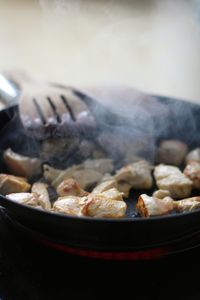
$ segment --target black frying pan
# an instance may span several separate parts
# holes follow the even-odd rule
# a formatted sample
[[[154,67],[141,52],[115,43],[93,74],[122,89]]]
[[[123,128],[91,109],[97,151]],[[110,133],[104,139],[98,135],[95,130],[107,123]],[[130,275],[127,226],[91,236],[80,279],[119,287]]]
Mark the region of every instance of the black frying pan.
[[[49,244],[54,243],[67,247],[66,249],[76,249],[75,253],[83,254],[84,252],[95,253],[128,253],[138,250],[150,249],[158,246],[165,245],[175,240],[179,240],[200,230],[200,210],[189,213],[159,217],[155,217],[147,219],[138,217],[133,217],[130,213],[134,211],[134,205],[138,195],[143,191],[136,191],[131,197],[134,201],[127,200],[128,206],[128,214],[127,218],[121,219],[99,219],[84,217],[75,217],[52,213],[47,212],[18,204],[11,201],[0,195],[0,205],[4,208],[7,215],[14,221],[17,226],[30,234],[36,235]],[[156,136],[157,142],[163,138],[176,138],[185,142],[192,148],[200,145],[200,106],[189,102],[161,97],[156,97],[157,101],[161,102],[167,109],[167,115],[155,118],[155,127],[162,127],[163,121],[166,125],[164,130],[159,130],[159,134]],[[16,116],[17,112],[17,107],[13,107],[0,112],[0,129],[10,132],[9,144],[0,138],[1,157],[3,149],[9,146],[16,150],[19,146],[24,144],[27,138],[24,134],[23,130],[20,126]],[[15,122],[18,127],[18,135],[12,133]],[[11,128],[9,129],[10,124],[12,124]]]

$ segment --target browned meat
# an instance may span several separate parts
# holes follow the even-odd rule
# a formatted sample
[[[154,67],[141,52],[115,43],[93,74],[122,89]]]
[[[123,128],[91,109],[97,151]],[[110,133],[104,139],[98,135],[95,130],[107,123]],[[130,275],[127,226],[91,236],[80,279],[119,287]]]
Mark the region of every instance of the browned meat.
[[[178,140],[166,140],[162,141],[158,149],[157,158],[157,162],[165,164],[170,164],[178,166],[182,163],[187,153],[188,149],[188,148],[186,144]]]
[[[40,182],[37,182],[32,185],[32,190],[31,188],[32,193],[34,193],[38,195],[38,203],[42,208],[46,210],[50,210],[51,208],[51,203],[49,197],[48,191],[47,189],[48,185]]]
[[[196,161],[191,161],[187,164],[186,168],[185,168],[183,173],[192,181],[193,185],[194,188],[199,189],[200,189],[200,162]]]
[[[125,197],[125,194],[121,192],[116,188],[115,187],[110,189],[109,189],[101,193],[101,195],[105,196],[106,197],[111,200],[122,201],[123,201],[123,197]]]
[[[107,180],[103,182],[102,182],[95,187],[92,192],[92,193],[97,194],[104,192],[112,188],[117,188],[117,184],[116,180],[112,179],[108,180]]]
[[[73,215],[78,216],[82,215],[81,210],[81,201],[83,201],[84,200],[79,197],[75,196],[67,196],[59,198],[58,199],[53,205],[53,210],[56,212],[63,213],[69,215]]]
[[[149,189],[153,186],[153,181],[151,173],[151,167],[147,161],[143,160],[142,161],[136,162],[126,166],[117,171],[116,175],[114,177],[117,182],[125,182],[129,184],[131,188],[140,189]]]
[[[25,178],[15,176],[6,174],[0,174],[0,193],[4,195],[12,193],[16,193],[25,192],[29,191],[30,187],[30,185],[26,180]]]
[[[38,195],[35,193],[13,193],[6,195],[6,197],[15,202],[26,205],[36,207],[40,206],[38,202]]]
[[[106,158],[101,158],[97,159],[90,159],[86,160],[83,164],[83,168],[87,169],[91,169],[98,172],[102,174],[111,173],[114,169],[113,163],[112,159]]]
[[[97,194],[99,195],[91,195],[88,197],[88,201],[86,203],[83,207],[82,211],[83,215],[92,217],[113,218],[120,218],[124,216],[125,216],[126,211],[127,207],[126,203],[124,201],[120,201],[112,200],[105,196],[101,194]]]
[[[196,197],[187,198],[182,200],[176,201],[174,203],[174,207],[177,212],[188,212],[193,211],[200,208],[200,196],[196,196]]]
[[[177,167],[168,165],[161,164],[157,166],[156,166],[154,171],[154,175],[156,180],[156,183],[159,189],[165,190],[169,191],[171,196],[174,198],[178,198],[178,199],[182,198],[187,197],[191,194],[192,185],[192,181],[183,174]]]
[[[170,213],[174,208],[174,202],[172,198],[168,196],[161,199],[154,197],[149,196],[145,194],[142,194],[138,199],[136,206],[136,208],[141,217],[147,217],[163,215],[166,215]]]
[[[26,177],[28,177],[28,178],[41,173],[41,161],[37,158],[32,158],[18,154],[14,152],[9,148],[4,153],[4,161],[6,165],[10,172],[14,175]]]
[[[189,163],[191,161],[195,161],[200,162],[200,148],[196,148],[194,149],[187,154],[186,159],[186,163]]]
[[[58,195],[62,197],[67,196],[72,196],[70,195],[82,197],[88,195],[88,192],[84,191],[80,186],[73,178],[70,178],[65,180],[58,185],[57,190],[56,190]]]

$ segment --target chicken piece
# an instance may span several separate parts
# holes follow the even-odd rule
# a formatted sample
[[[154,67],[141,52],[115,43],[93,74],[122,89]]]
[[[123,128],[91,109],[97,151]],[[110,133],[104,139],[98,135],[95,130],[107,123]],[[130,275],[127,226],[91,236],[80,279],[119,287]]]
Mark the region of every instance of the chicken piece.
[[[154,197],[149,196],[145,194],[142,194],[138,199],[136,206],[136,208],[141,217],[150,217],[155,216],[166,215],[170,213],[174,208],[174,202],[172,198],[167,196],[161,199]]]
[[[151,188],[153,184],[153,180],[151,174],[151,167],[147,161],[143,160],[134,163],[126,166],[117,171],[116,175],[114,177],[117,182],[126,182],[132,187],[130,188],[141,189],[149,189]]]
[[[106,158],[101,158],[99,159],[90,159],[86,160],[83,164],[83,168],[87,169],[91,169],[98,172],[103,174],[107,173],[111,173],[114,169],[113,163],[112,159]]]
[[[44,165],[43,168],[43,175],[44,177],[47,181],[48,182],[54,186],[56,186],[61,183],[64,179],[71,178],[73,174],[74,171],[82,169],[82,165],[75,165],[68,168],[64,170],[60,169],[57,169],[52,167],[48,165]]]
[[[187,145],[184,143],[178,140],[163,140],[160,144],[157,154],[157,159],[156,159],[158,163],[170,164],[178,166],[182,163],[187,153],[188,149]]]
[[[188,153],[185,160],[186,160],[186,163],[189,163],[191,161],[195,161],[200,162],[200,148],[196,148],[194,149]]]
[[[110,189],[109,189],[101,193],[104,196],[112,200],[121,201],[123,201],[123,197],[125,197],[125,194],[121,192],[116,188],[115,187]]]
[[[108,218],[120,218],[124,216],[125,216],[126,211],[127,207],[126,203],[123,201],[118,201],[110,199],[101,194],[97,194],[99,195],[90,195],[84,206],[83,205],[82,213],[84,216]]]
[[[152,196],[155,198],[162,199],[168,196],[170,197],[171,196],[169,191],[165,190],[160,190],[162,189],[155,191]]]
[[[157,166],[156,165],[154,172],[154,174],[158,188],[161,189],[169,191],[171,196],[174,198],[179,198],[177,199],[188,197],[191,193],[192,185],[192,181],[188,178],[176,167],[172,166],[168,166],[161,164]]]
[[[60,157],[65,158],[75,149],[79,146],[79,138],[71,137],[73,138],[68,137],[70,138],[53,138],[45,139],[42,143],[41,145],[40,156],[42,160],[47,161],[54,157],[58,158]]]
[[[73,170],[67,171],[66,169],[66,172],[60,175],[52,182],[52,186],[56,188],[57,188],[60,183],[65,179],[72,178],[76,180],[79,184],[82,189],[86,189],[100,181],[102,177],[102,174],[94,170],[90,169],[76,169],[74,166]]]
[[[36,207],[40,206],[38,200],[38,195],[35,193],[28,193],[24,192],[26,193],[13,193],[6,195],[6,199],[7,198],[11,200],[20,204],[28,205],[31,206]]]
[[[30,185],[25,178],[15,176],[6,174],[0,174],[0,193],[4,195],[12,193],[16,193],[25,192],[29,191],[30,187]]]
[[[200,196],[195,196],[197,197],[192,197],[177,201],[174,201],[174,207],[177,212],[190,212],[200,208]]]
[[[194,188],[196,189],[200,189],[200,162],[194,161],[190,161],[184,170],[184,172],[183,173],[192,181],[193,185]]]
[[[83,199],[79,198],[81,197],[73,196],[64,196],[66,197],[62,197],[58,198],[58,200],[54,202],[53,206],[53,210],[56,212],[63,213],[69,215],[74,215],[78,216],[82,215],[81,211],[83,203]],[[85,200],[88,198],[84,198]]]
[[[120,181],[118,182],[117,183],[117,188],[119,191],[123,193],[126,198],[129,197],[130,191],[132,187],[131,184],[127,183],[129,182]]]
[[[43,176],[45,180],[49,183],[53,183],[51,182],[56,179],[60,174],[62,171],[63,173],[63,170],[54,168],[46,164],[44,164],[43,167]]]
[[[41,173],[41,161],[37,158],[32,158],[18,154],[14,152],[13,152],[10,148],[5,151],[3,156],[4,160],[5,163],[10,172],[14,175],[30,178]]]
[[[74,195],[72,196],[77,196],[81,197],[89,195],[88,194],[88,192],[84,191],[80,186],[73,178],[70,178],[65,180],[59,184],[56,190],[58,195],[62,197],[67,196]]]
[[[51,208],[51,203],[49,197],[48,191],[47,189],[48,185],[44,183],[37,182],[33,184],[31,189],[32,193],[34,193],[38,195],[38,202],[41,207],[46,210],[50,210]]]
[[[104,192],[113,188],[117,188],[117,184],[116,180],[110,179],[112,180],[107,180],[103,182],[102,182],[93,189],[92,193],[94,194],[98,194]]]

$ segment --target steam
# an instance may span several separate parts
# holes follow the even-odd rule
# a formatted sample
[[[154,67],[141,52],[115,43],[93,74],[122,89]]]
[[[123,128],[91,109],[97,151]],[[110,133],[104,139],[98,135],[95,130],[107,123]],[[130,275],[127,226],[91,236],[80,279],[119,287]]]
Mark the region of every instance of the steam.
[[[56,33],[60,34],[67,42],[64,19],[70,20],[70,30],[66,32],[70,34],[69,45],[74,42],[75,46],[70,53],[70,67],[64,51],[57,55],[62,63],[62,68],[55,72],[61,72],[66,84],[72,84],[77,89],[101,103],[122,118],[128,122],[120,122],[114,126],[108,126],[106,118],[102,124],[102,131],[96,141],[111,157],[122,157],[125,151],[128,157],[130,153],[141,156],[153,161],[156,149],[156,144],[159,138],[174,137],[185,138],[182,131],[186,124],[191,132],[197,129],[193,119],[193,112],[187,105],[174,103],[162,102],[157,98],[128,87],[133,85],[139,89],[148,91],[155,94],[164,93],[164,94],[183,95],[187,99],[187,91],[192,92],[195,98],[199,93],[199,78],[200,66],[195,62],[191,63],[191,57],[200,52],[199,33],[196,25],[197,19],[193,9],[195,2],[183,0],[123,1],[112,0],[108,1],[66,0],[39,0],[45,19],[44,26],[56,27]],[[85,32],[89,32],[86,42],[80,45],[77,41]],[[87,22],[87,16],[92,15],[91,22]],[[100,85],[103,79],[106,84]],[[95,115],[98,119],[98,108]],[[191,136],[186,140],[190,143]],[[196,74],[195,80],[191,74]],[[51,61],[52,65],[57,63]]]

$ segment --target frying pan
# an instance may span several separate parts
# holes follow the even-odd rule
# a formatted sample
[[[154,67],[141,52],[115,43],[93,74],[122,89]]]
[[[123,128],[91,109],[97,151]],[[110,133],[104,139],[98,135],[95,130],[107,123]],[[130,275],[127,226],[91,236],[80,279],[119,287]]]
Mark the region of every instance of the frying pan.
[[[127,203],[128,203],[128,217],[121,219],[106,219],[83,217],[76,217],[43,211],[30,207],[18,204],[0,195],[0,204],[7,216],[13,220],[18,228],[31,235],[36,236],[47,243],[60,245],[60,247],[66,247],[70,252],[74,248],[74,253],[82,255],[89,252],[93,257],[98,257],[97,253],[111,254],[116,254],[123,253],[123,255],[129,254],[135,251],[141,251],[168,244],[173,241],[179,240],[200,230],[200,209],[189,213],[175,214],[160,217],[144,218],[136,217],[131,216],[130,211],[134,211],[135,202],[139,194],[146,191],[134,191]],[[164,138],[175,138],[186,142],[191,149],[200,145],[200,105],[184,101],[165,97],[155,96],[153,97],[166,108],[167,114],[155,117],[155,127],[163,127],[163,122],[166,125],[164,130],[159,131],[156,137],[156,142]],[[28,138],[20,127],[17,113],[18,107],[14,106],[0,112],[0,130],[9,132],[10,137],[9,141],[9,146],[15,150],[21,145],[24,144],[24,140]],[[2,169],[2,152],[8,145],[0,138],[0,143],[1,155],[0,160]],[[12,132],[17,125],[18,136]]]

